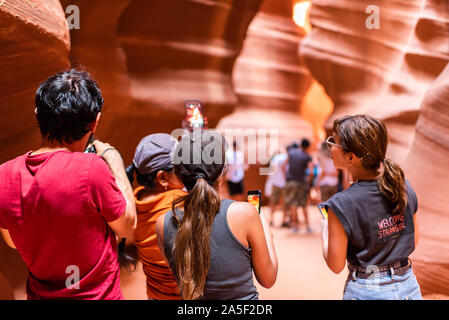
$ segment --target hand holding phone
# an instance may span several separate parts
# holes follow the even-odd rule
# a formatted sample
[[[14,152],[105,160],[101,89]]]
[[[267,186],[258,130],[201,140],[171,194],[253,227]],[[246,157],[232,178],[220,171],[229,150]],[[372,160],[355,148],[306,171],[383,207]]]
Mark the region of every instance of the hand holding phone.
[[[252,204],[254,205],[260,215],[260,210],[261,194],[261,190],[252,190],[247,192],[247,201]]]
[[[185,118],[183,122],[188,128],[190,130],[201,128],[207,129],[207,120],[204,116],[203,111],[203,107],[201,101],[195,100],[188,100],[184,102],[185,110]]]
[[[88,140],[84,153],[97,153],[97,151],[93,143],[95,141],[95,137],[94,136],[92,132]]]

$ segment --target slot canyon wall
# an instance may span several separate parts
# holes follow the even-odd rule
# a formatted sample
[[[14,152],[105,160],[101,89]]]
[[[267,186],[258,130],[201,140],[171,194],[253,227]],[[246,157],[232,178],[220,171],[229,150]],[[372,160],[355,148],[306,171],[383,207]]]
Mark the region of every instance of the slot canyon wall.
[[[423,292],[437,298],[443,296],[446,300],[449,295],[449,251],[447,227],[449,227],[449,218],[445,205],[449,192],[449,85],[449,64],[426,93],[420,108],[420,115],[417,122],[415,137],[406,161],[405,167],[408,172],[408,176],[418,194],[419,216],[421,239],[413,256],[414,267]]]
[[[9,0],[0,8],[1,69],[2,73],[0,91],[1,106],[7,113],[2,122],[5,129],[0,136],[2,162],[39,146],[40,138],[34,118],[26,112],[33,112],[34,94],[39,84],[48,76],[72,66],[86,68],[98,82],[106,100],[97,136],[120,149],[126,163],[131,161],[134,149],[141,137],[152,132],[163,131],[168,132],[179,127],[184,114],[183,101],[189,99],[198,99],[203,101],[210,128],[215,127],[220,119],[233,111],[239,100],[238,94],[234,90],[232,74],[235,62],[241,51],[248,27],[258,10],[263,0],[247,0],[229,1],[221,0],[201,1],[163,0],[150,2],[143,0],[94,1],[80,0],[23,1]],[[1,264],[0,288],[5,297],[25,298],[24,287],[26,271],[17,254],[0,241],[1,261],[8,261]],[[77,5],[80,13],[80,27],[69,31],[66,16],[74,11],[66,10],[70,5]],[[289,54],[297,60],[296,42],[291,45]],[[267,19],[269,25],[277,22]]]
[[[419,214],[422,236],[416,252],[413,256],[417,275],[424,294],[440,294],[449,295],[449,286],[446,280],[449,269],[447,228],[449,224],[449,217],[442,209],[449,192],[447,169],[449,158],[447,84],[447,68],[437,81],[433,82],[443,70],[449,61],[449,2],[439,0],[392,0],[375,2],[379,9],[380,29],[368,29],[364,23],[370,15],[365,9],[374,2],[362,0],[313,0],[310,18],[313,29],[301,43],[301,53],[312,74],[333,101],[335,109],[326,126],[330,128],[334,119],[345,114],[365,113],[382,119],[387,125],[390,135],[388,156],[402,164],[417,193],[420,207]]]
[[[68,56],[70,45],[69,33],[64,13],[58,0],[35,0],[31,1],[15,0],[7,0],[0,8],[0,109],[2,113],[0,120],[1,131],[0,136],[0,164],[39,145],[40,135],[33,116],[34,104],[34,94],[40,82],[50,75],[70,66]],[[26,298],[25,291],[26,269],[18,253],[10,248],[0,238],[0,298]]]
[[[325,126],[330,127],[333,119],[347,113],[367,113],[385,120],[391,135],[389,156],[401,163],[418,194],[422,237],[413,260],[424,295],[439,294],[449,296],[449,282],[443,279],[449,272],[448,240],[445,229],[449,224],[443,201],[449,193],[447,168],[449,164],[449,97],[448,68],[444,69],[449,59],[449,4],[443,0],[381,0],[376,2],[380,9],[381,30],[369,30],[365,27],[366,7],[373,1],[357,0],[313,0],[311,15],[312,29],[308,35],[292,21],[293,0],[212,0],[206,1],[182,0],[95,0],[7,0],[0,8],[0,107],[4,115],[0,121],[3,129],[0,134],[0,164],[37,146],[41,140],[32,114],[34,107],[34,94],[40,82],[51,74],[73,66],[84,66],[100,84],[105,97],[105,107],[97,135],[120,149],[127,163],[131,161],[134,149],[141,137],[150,133],[178,128],[184,115],[183,100],[198,99],[203,101],[210,126],[220,129],[279,129],[279,146],[284,147],[292,141],[314,136],[313,127],[300,116],[299,109],[315,78],[333,101],[335,110]],[[0,298],[24,299],[26,270],[18,254],[0,241]],[[75,4],[80,8],[81,28],[69,31],[64,8]],[[262,188],[265,177],[258,175],[258,164],[247,173],[247,188]],[[255,146],[250,144],[247,152],[257,152]]]
[[[180,0],[150,1],[142,0],[98,1],[76,0],[62,0],[63,5],[73,4],[79,6],[81,14],[81,28],[71,30],[72,49],[70,55],[73,64],[85,66],[102,85],[105,97],[105,106],[103,120],[99,128],[98,136],[103,137],[120,149],[127,164],[131,161],[135,148],[141,137],[153,132],[169,132],[180,127],[184,113],[183,100],[199,100],[203,101],[210,128],[216,126],[220,118],[232,112],[237,102],[237,97],[232,87],[231,75],[235,61],[241,50],[248,25],[258,10],[262,0],[227,1],[221,0],[206,1]],[[97,20],[100,15],[103,21]]]
[[[432,82],[443,69],[449,60],[448,17],[448,2],[438,0],[384,0],[375,2],[379,9],[380,29],[368,29],[365,23],[369,16],[365,9],[374,2],[367,0],[314,0],[310,17],[313,31],[301,42],[301,51],[308,67],[315,78],[324,86],[327,93],[334,102],[335,109],[333,114],[328,120],[327,127],[331,127],[332,121],[336,118],[345,114],[366,113],[382,119],[386,123],[391,134],[391,145],[389,149],[389,156],[401,162],[405,159],[414,134],[414,126],[418,117],[421,100]]]
[[[259,129],[268,130],[278,130],[278,143],[281,150],[294,141],[299,141],[304,138],[314,139],[312,126],[302,118],[299,111],[302,101],[312,82],[312,78],[309,72],[302,62],[298,53],[298,47],[301,40],[305,35],[305,30],[297,26],[292,19],[294,0],[264,0],[259,11],[249,26],[247,35],[241,55],[237,59],[233,75],[234,88],[238,98],[237,108],[234,112],[220,121],[217,128],[224,133],[228,130],[247,130],[249,138],[242,149],[248,156],[258,154],[258,163],[250,167],[245,176],[246,189],[263,189],[266,176],[259,174],[260,164],[266,163],[275,150],[264,153],[259,151],[257,147],[257,141],[252,134],[257,134]]]

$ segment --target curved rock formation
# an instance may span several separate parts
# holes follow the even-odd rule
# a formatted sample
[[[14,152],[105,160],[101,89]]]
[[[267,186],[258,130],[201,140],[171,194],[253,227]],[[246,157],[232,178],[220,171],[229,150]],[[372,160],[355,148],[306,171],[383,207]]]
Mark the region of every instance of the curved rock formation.
[[[1,131],[0,136],[0,164],[40,145],[40,135],[33,115],[35,92],[40,83],[50,75],[65,69],[69,67],[68,55],[70,49],[68,28],[64,13],[58,0],[37,0],[31,1],[13,0],[3,2],[0,8],[0,41],[1,45],[0,56],[0,108],[2,115],[0,122]],[[4,287],[7,281],[0,281],[0,291],[9,297],[14,293],[16,298],[25,298],[24,291],[26,276],[26,268],[17,252],[8,248],[0,237],[0,273],[8,280],[10,287]]]
[[[25,152],[40,142],[40,137],[33,114],[35,92],[40,83],[51,74],[62,70],[68,67],[69,37],[66,20],[59,1],[55,0],[46,1],[42,0],[32,1],[8,0],[0,8],[0,41],[2,49],[0,51],[0,107],[3,115],[1,119],[0,147],[2,151],[0,157],[0,164],[14,157]]]
[[[421,233],[420,241],[413,256],[414,266],[423,294],[441,294],[449,296],[449,239],[447,230],[449,226],[449,217],[446,207],[446,203],[449,192],[449,140],[449,63],[427,92],[422,103],[420,116],[417,122],[415,138],[406,161],[406,167],[408,171],[408,176],[418,196],[418,203],[419,207],[418,216]]]
[[[436,0],[392,0],[375,2],[380,10],[380,29],[366,29],[365,22],[369,15],[365,10],[373,2],[368,0],[314,0],[311,12],[312,32],[301,42],[303,56],[312,74],[323,86],[335,104],[335,111],[328,121],[327,126],[331,126],[333,119],[345,114],[366,113],[380,118],[388,125],[391,141],[388,155],[404,164],[406,175],[411,181],[417,193],[419,203],[422,238],[413,257],[418,278],[425,294],[449,294],[448,269],[448,241],[446,229],[449,225],[449,219],[443,206],[448,193],[446,168],[449,160],[448,150],[449,140],[448,123],[449,106],[445,100],[449,99],[447,77],[449,73],[447,69],[441,74],[449,59],[449,2]]]
[[[118,35],[127,57],[127,67],[129,71],[131,104],[127,110],[128,116],[116,125],[116,130],[122,134],[122,141],[120,145],[127,154],[133,154],[138,138],[155,131],[169,131],[180,127],[184,114],[183,101],[191,99],[202,100],[210,127],[214,127],[220,118],[232,111],[238,101],[232,87],[231,74],[235,60],[240,52],[247,28],[259,7],[261,0],[226,1],[222,0],[201,1],[193,0],[186,1],[174,0],[157,1],[133,0],[123,13],[118,24]]]
[[[294,1],[290,0],[277,1],[273,0],[264,0],[260,10],[249,27],[243,50],[236,63],[233,76],[234,87],[239,99],[238,108],[230,115],[221,120],[218,127],[222,131],[229,129],[279,129],[279,147],[283,147],[295,140],[299,140],[303,137],[313,138],[313,131],[309,123],[302,119],[299,112],[302,99],[312,83],[312,79],[308,71],[301,62],[298,55],[298,46],[301,39],[305,34],[304,30],[295,25],[292,18]],[[256,146],[248,143],[248,154],[257,152]],[[258,159],[265,163],[266,158]]]
[[[116,122],[126,121],[129,115],[130,91],[130,81],[127,73],[126,56],[117,38],[116,30],[119,19],[126,7],[130,4],[131,0],[117,0],[113,1],[105,0],[94,1],[84,0],[61,0],[63,7],[68,8],[72,5],[79,7],[80,19],[79,29],[73,27],[70,31],[71,47],[70,58],[72,66],[87,69],[98,83],[102,91],[105,103],[100,124],[98,128],[97,136],[102,139],[120,147],[124,143],[122,135],[128,133],[116,131]]]
[[[311,12],[312,31],[301,43],[302,54],[313,75],[323,86],[335,105],[335,111],[327,123],[328,128],[334,119],[345,114],[366,113],[384,119],[390,131],[392,143],[389,149],[389,156],[399,161],[403,160],[413,139],[414,125],[419,113],[419,105],[426,90],[442,70],[449,59],[448,14],[448,2],[433,0],[413,0],[409,1],[393,0],[378,1],[380,29],[368,29],[365,21],[372,15],[366,13],[367,7],[373,4],[370,0],[314,0]]]

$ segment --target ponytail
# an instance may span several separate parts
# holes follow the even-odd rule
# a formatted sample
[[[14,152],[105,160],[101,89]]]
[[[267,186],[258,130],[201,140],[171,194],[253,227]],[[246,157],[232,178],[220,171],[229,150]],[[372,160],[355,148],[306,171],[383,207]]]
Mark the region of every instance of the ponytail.
[[[390,200],[393,205],[393,214],[398,214],[403,215],[404,210],[407,204],[406,188],[405,177],[403,171],[398,164],[393,161],[389,159],[383,159],[383,165],[384,169],[382,174],[378,179],[379,188],[386,198]]]
[[[201,174],[194,178],[194,185],[187,195],[175,200],[172,205],[172,211],[179,227],[174,241],[173,254],[176,267],[175,273],[179,282],[178,284],[183,300],[195,300],[199,298],[203,295],[206,280],[210,265],[210,235],[214,219],[220,208],[220,198],[215,188],[206,181],[205,175]],[[176,216],[176,205],[183,203],[184,209],[184,214],[181,220]]]

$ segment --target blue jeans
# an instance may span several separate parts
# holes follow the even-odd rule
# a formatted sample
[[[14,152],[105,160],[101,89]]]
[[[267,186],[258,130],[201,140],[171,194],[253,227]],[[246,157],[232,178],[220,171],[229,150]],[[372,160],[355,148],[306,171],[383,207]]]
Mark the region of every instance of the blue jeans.
[[[374,276],[369,279],[365,279],[357,277],[354,281],[352,275],[352,271],[349,272],[344,291],[343,300],[422,300],[422,297],[419,285],[411,267],[408,270],[401,274],[395,274],[392,280],[391,274],[387,275],[378,275]]]

